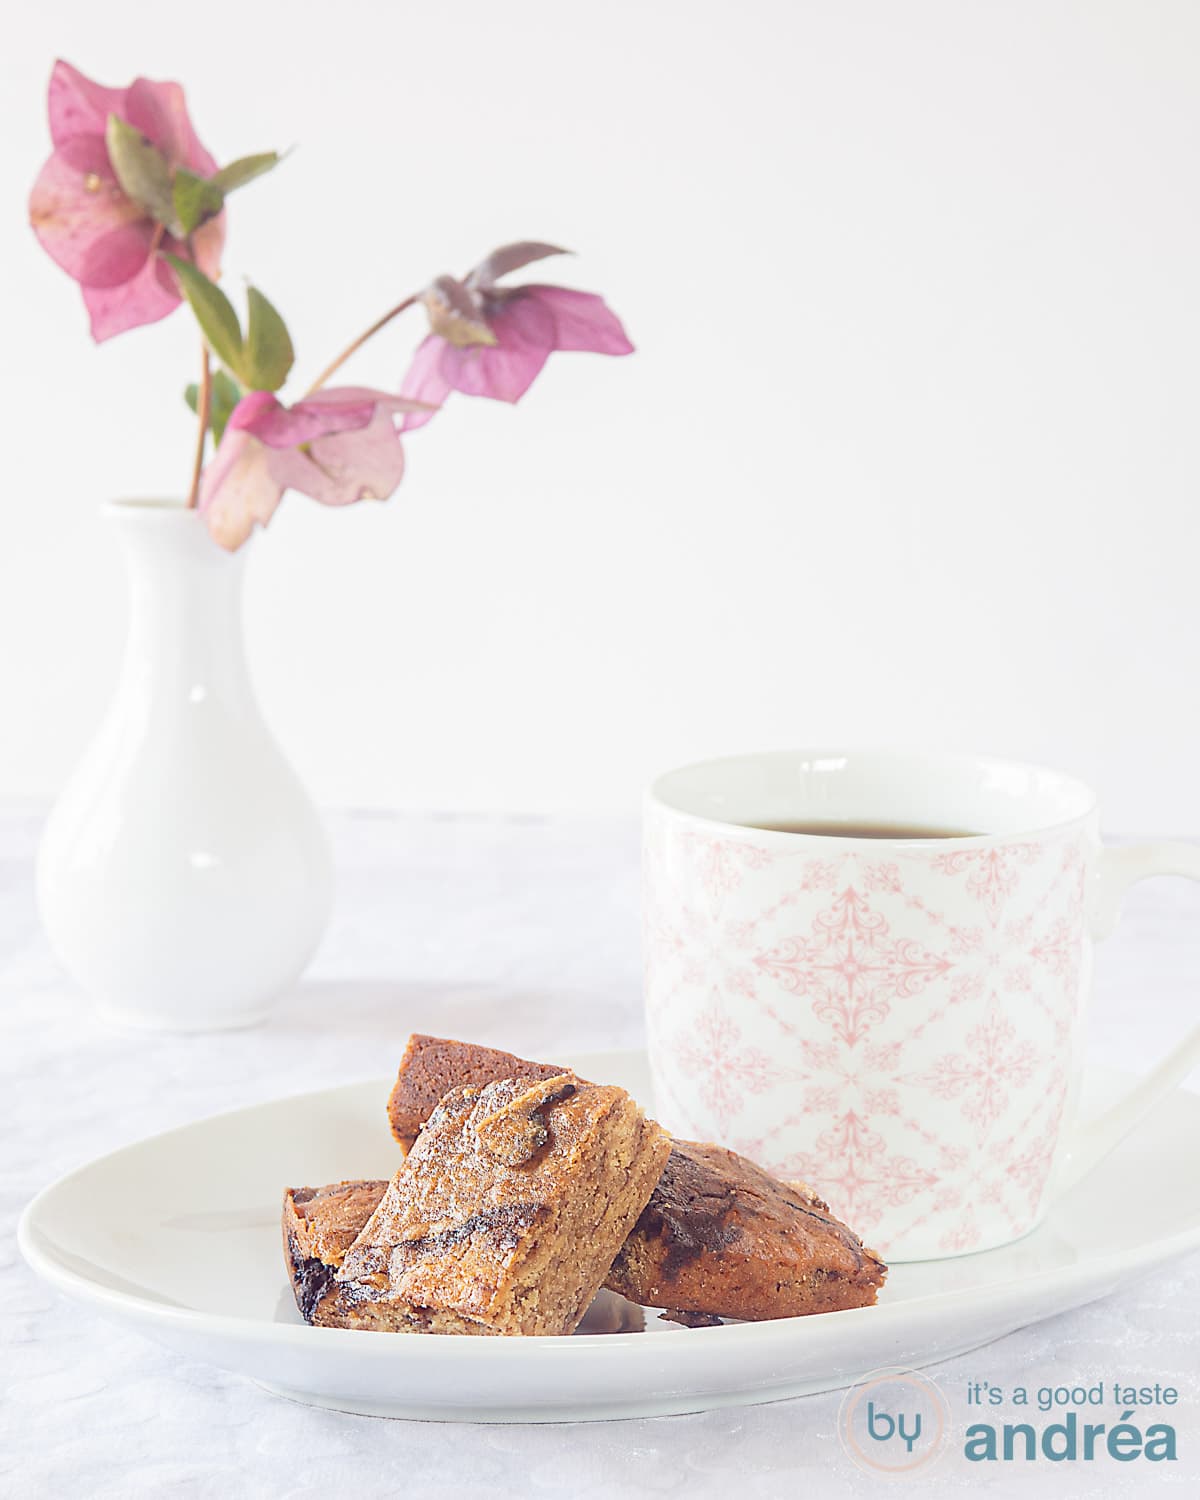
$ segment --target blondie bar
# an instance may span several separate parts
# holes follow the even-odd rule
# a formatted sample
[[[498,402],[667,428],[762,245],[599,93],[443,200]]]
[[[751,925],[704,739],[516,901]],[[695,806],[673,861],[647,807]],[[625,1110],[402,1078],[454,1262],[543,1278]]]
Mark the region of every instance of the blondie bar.
[[[332,1283],[347,1251],[387,1189],[387,1180],[350,1180],[317,1188],[305,1187],[285,1191],[282,1221],[284,1257],[298,1309],[308,1323],[322,1324],[333,1315],[343,1293]]]
[[[403,1164],[347,1253],[334,1279],[340,1298],[332,1319],[338,1326],[395,1331],[497,1335],[568,1334],[577,1326],[651,1195],[671,1150],[669,1140],[622,1089],[583,1082],[568,1073],[544,1078],[528,1075],[473,1087],[450,1087],[428,1118]]]
[[[716,1145],[677,1140],[655,1189],[604,1283],[609,1289],[645,1306],[666,1308],[681,1321],[696,1325],[727,1318],[754,1320],[802,1315],[872,1304],[886,1276],[886,1267],[807,1185],[781,1182],[746,1158]],[[409,1041],[388,1106],[394,1132],[400,1139],[414,1139],[434,1100],[455,1085],[516,1072],[539,1078],[551,1075],[551,1067],[488,1048],[416,1034]]]

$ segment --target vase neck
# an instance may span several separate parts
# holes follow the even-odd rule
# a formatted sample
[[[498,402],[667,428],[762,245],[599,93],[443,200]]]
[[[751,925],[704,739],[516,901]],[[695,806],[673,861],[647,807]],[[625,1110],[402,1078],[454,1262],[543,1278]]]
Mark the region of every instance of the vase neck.
[[[127,676],[162,689],[179,687],[236,694],[250,692],[242,640],[241,593],[244,565],[242,553],[230,554],[214,543],[197,513],[175,505],[123,502],[105,508],[124,548],[130,591],[129,630],[125,663]]]

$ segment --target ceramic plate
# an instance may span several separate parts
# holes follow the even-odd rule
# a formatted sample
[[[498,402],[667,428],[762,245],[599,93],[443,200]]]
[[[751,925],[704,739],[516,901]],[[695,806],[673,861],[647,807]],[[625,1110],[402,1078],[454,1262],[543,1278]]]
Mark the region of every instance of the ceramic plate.
[[[1167,1101],[1113,1156],[1067,1196],[1037,1231],[1012,1247],[952,1260],[894,1266],[878,1306],[803,1318],[689,1330],[647,1314],[645,1331],[564,1338],[419,1337],[307,1327],[296,1313],[280,1257],[279,1203],[283,1186],[391,1174],[398,1162],[383,1113],[391,1079],[338,1087],[228,1113],[134,1144],[73,1172],[40,1194],[25,1211],[18,1231],[22,1251],[35,1270],[63,1293],[183,1354],[236,1372],[297,1401],[361,1413],[433,1420],[516,1421],[586,1420],[675,1413],[776,1400],[849,1385],[880,1366],[925,1366],[985,1344],[1020,1326],[1108,1294],[1134,1275],[1200,1244],[1200,1170],[1179,1154],[1200,1139],[1200,1096],[1182,1092]],[[650,1097],[645,1059],[638,1053],[577,1057],[581,1074],[623,1084],[644,1101]],[[1089,1078],[1090,1104],[1099,1104],[1122,1080],[1112,1075]]]

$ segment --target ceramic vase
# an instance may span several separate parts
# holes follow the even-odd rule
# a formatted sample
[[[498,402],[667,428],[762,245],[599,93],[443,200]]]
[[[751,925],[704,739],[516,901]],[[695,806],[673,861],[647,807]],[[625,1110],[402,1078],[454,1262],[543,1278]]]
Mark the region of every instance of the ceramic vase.
[[[301,782],[271,735],[256,701],[242,645],[241,597],[246,548],[232,556],[213,543],[196,512],[165,502],[116,502],[104,510],[125,551],[130,589],[129,629],[119,684],[102,726],[50,815],[38,855],[38,897],[44,926],[64,966],[113,1023],[156,1030],[197,1031],[245,1026],[261,1021],[300,975],[323,934],[332,900],[332,864],[325,831]]]

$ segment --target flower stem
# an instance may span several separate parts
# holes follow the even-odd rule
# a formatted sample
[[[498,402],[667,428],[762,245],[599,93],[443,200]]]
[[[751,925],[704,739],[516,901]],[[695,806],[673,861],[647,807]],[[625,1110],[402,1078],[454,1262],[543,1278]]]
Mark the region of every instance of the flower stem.
[[[414,294],[407,297],[377,320],[353,341],[325,368],[305,393],[309,396],[322,387],[337,370],[362,346],[389,323],[417,301],[419,294]]]
[[[212,374],[208,347],[205,342],[203,348],[201,378],[197,406],[199,428],[191,481],[187,504],[188,509],[196,508],[211,410]]]

